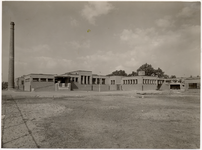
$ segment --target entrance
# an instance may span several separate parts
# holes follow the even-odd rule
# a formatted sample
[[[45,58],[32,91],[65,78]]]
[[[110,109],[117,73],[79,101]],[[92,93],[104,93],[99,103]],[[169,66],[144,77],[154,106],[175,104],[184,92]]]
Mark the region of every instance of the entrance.
[[[180,89],[180,85],[178,84],[172,84],[171,86],[170,84],[170,89],[179,90]]]

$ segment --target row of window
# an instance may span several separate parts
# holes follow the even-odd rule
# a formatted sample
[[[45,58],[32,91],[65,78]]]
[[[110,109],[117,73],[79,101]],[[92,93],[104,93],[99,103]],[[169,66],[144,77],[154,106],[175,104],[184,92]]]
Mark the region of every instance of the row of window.
[[[164,80],[158,80],[158,82],[157,80],[158,84],[163,84],[164,82]],[[171,83],[169,81],[167,82],[166,80],[166,83]]]
[[[53,82],[53,79],[51,78],[33,78],[32,81],[35,82]],[[25,79],[25,82],[30,82],[31,80],[32,79],[29,78]]]
[[[156,84],[156,80],[147,79],[143,79],[143,84]]]
[[[92,83],[93,84],[105,84],[105,79],[101,78],[93,78]]]
[[[70,81],[73,82],[78,82],[78,77],[72,77]]]
[[[111,85],[115,85],[115,80],[111,80]]]
[[[138,84],[138,80],[136,79],[132,79],[128,80],[123,80],[123,84]]]
[[[200,89],[200,83],[189,83],[189,89]]]

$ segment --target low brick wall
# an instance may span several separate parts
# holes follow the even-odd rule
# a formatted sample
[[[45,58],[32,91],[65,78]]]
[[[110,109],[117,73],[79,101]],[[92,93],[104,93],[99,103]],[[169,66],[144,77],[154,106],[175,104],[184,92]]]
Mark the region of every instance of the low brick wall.
[[[100,85],[100,91],[109,91],[109,85]],[[93,85],[92,88],[93,91],[99,91],[99,85]]]
[[[31,87],[32,88],[34,88],[34,91],[55,91],[55,84],[52,82],[32,82]]]
[[[31,88],[31,86],[30,82],[25,82],[24,87],[24,91],[31,91],[30,86]]]
[[[23,91],[24,89],[24,85],[19,85],[18,89]]]
[[[109,89],[112,91],[116,91],[117,89],[117,85],[108,85],[111,87]]]
[[[125,91],[139,90],[141,91],[142,89],[142,85],[140,84],[130,84],[132,85],[128,84],[124,84],[126,85],[122,85],[122,90]]]
[[[71,83],[71,90],[76,91],[76,90],[81,91],[92,91],[92,85],[88,84],[87,85],[83,84],[75,83]]]
[[[143,84],[143,91],[152,90],[157,90],[157,85],[154,84],[150,85]]]

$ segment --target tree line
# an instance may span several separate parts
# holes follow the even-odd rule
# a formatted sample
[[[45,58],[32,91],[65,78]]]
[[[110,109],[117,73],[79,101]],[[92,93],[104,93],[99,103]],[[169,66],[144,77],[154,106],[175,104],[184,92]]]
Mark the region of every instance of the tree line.
[[[137,76],[139,71],[145,71],[145,75],[148,76],[158,76],[160,78],[165,78],[165,79],[169,78],[169,75],[165,74],[162,70],[163,69],[157,68],[159,69],[154,69],[151,64],[148,64],[146,63],[142,65],[135,71],[132,71],[132,73],[128,74],[123,70],[118,70],[114,71],[110,74],[106,75],[109,76]],[[170,78],[176,78],[176,76],[175,75],[171,75]]]

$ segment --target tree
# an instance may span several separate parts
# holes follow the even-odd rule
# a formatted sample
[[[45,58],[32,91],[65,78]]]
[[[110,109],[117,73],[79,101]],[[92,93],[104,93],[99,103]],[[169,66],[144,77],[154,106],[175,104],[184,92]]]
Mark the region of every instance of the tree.
[[[163,69],[157,68],[159,69],[154,69],[152,66],[152,65],[145,63],[147,64],[144,64],[137,69],[137,73],[139,71],[145,71],[145,75],[148,76],[158,76],[160,78],[169,78],[169,76],[164,74],[165,73],[161,70]]]
[[[166,74],[164,74],[163,78],[168,79],[170,77]]]
[[[139,74],[136,72],[132,71],[132,73],[130,74],[127,75],[129,76],[137,76]]]
[[[147,76],[151,76],[154,72],[155,74],[155,69],[149,64],[145,63],[147,64],[144,64],[137,69],[137,72],[141,71],[145,71],[145,75]]]
[[[108,75],[106,76],[127,76],[127,73],[123,70],[117,70]]]
[[[164,73],[159,67],[156,71],[155,69],[155,75],[158,75],[159,78],[164,77]]]
[[[171,78],[176,78],[176,76],[175,75],[171,75],[170,79]]]

